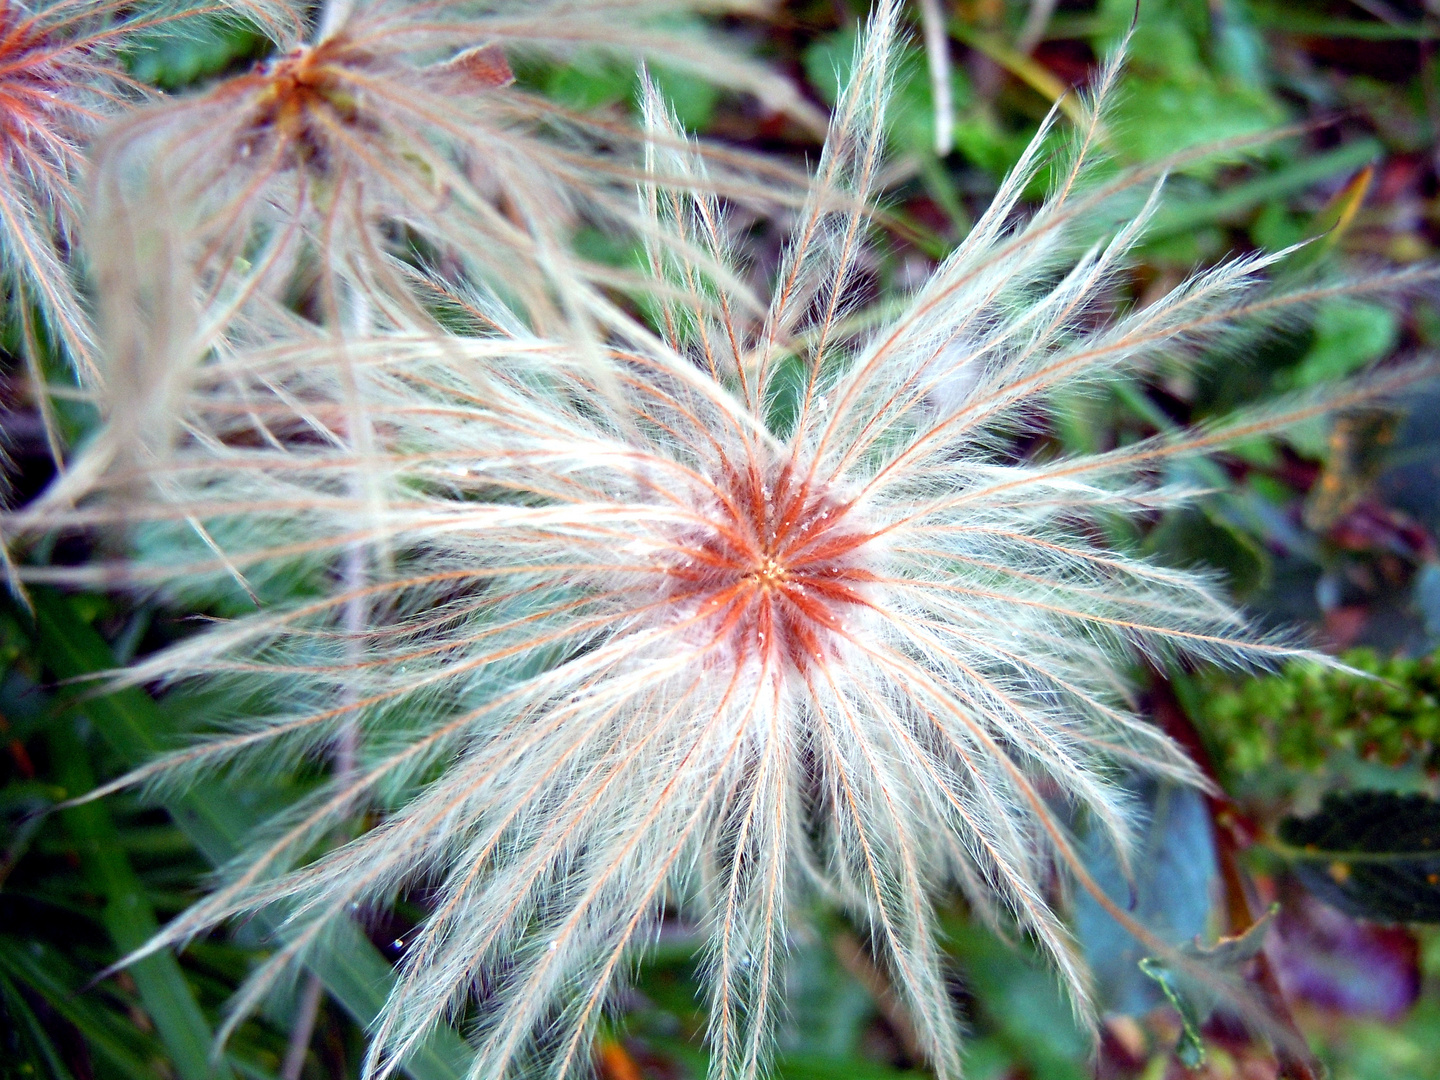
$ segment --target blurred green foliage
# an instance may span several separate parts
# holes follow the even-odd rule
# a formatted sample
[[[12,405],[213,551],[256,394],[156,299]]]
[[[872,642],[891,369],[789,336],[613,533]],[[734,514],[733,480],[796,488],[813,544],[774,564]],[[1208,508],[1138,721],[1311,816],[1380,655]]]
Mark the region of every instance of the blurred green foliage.
[[[263,56],[269,47],[268,40],[258,28],[234,13],[217,13],[159,25],[137,35],[128,43],[125,64],[131,75],[140,81],[168,91],[179,90],[247,64]]]

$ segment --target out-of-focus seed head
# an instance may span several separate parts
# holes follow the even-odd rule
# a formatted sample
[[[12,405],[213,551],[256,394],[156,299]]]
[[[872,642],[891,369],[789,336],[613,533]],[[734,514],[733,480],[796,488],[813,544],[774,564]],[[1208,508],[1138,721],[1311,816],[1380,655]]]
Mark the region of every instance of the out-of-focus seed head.
[[[554,1],[439,4],[365,0],[327,6],[313,42],[294,44],[250,71],[149,107],[109,130],[99,150],[91,207],[90,255],[96,267],[116,412],[141,417],[135,438],[160,453],[173,430],[167,421],[194,368],[219,351],[302,333],[362,332],[400,316],[441,330],[445,308],[463,317],[463,283],[474,278],[508,295],[514,315],[534,329],[562,335],[575,313],[575,298],[615,271],[590,265],[571,249],[569,234],[585,220],[622,230],[643,229],[633,205],[639,132],[620,122],[566,111],[540,95],[515,86],[508,52],[534,57],[588,48],[648,55],[673,49],[697,66],[706,58],[717,81],[773,96],[783,82],[730,54],[718,39],[680,39],[653,25],[696,4],[686,0],[607,0],[578,6]]]
[[[20,308],[34,302],[48,322],[60,349],[83,379],[94,382],[98,374],[98,357],[74,261],[89,143],[99,129],[152,95],[125,71],[121,51],[140,34],[165,30],[182,36],[195,16],[246,18],[277,29],[294,25],[296,17],[282,0],[223,0],[219,3],[182,2],[122,3],[111,0],[0,0],[0,245],[6,268],[20,287]],[[27,351],[39,351],[39,340],[31,334]]]
[[[29,7],[11,0],[0,0],[0,253],[21,311],[35,303],[57,338],[62,351],[80,375],[93,382],[96,372],[95,347],[72,258],[77,238],[85,147],[96,128],[135,102],[143,91],[121,69],[115,51],[130,30],[117,5],[62,2]],[[40,383],[40,334],[29,331],[26,351],[33,379]],[[45,394],[36,395],[44,408]]]

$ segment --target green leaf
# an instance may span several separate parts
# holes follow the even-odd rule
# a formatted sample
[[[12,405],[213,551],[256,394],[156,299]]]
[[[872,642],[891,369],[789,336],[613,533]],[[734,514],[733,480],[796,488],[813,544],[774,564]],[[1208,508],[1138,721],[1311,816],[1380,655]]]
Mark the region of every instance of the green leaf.
[[[1294,388],[1306,388],[1342,378],[1387,355],[1394,346],[1399,336],[1399,318],[1388,308],[1377,304],[1354,300],[1331,301],[1317,309],[1314,320],[1314,340],[1297,367],[1290,372],[1288,381]]]
[[[213,15],[190,18],[181,25],[165,24],[133,36],[123,60],[131,75],[140,80],[170,91],[178,90],[207,77],[221,73],[241,61],[262,56],[271,45],[258,29],[244,21]]]
[[[1232,590],[1238,596],[1243,597],[1267,586],[1270,576],[1270,561],[1266,551],[1252,534],[1221,517],[1208,505],[1169,512],[1145,539],[1144,550],[1168,564],[1186,568],[1201,565],[1217,567],[1225,572]]]
[[[1380,791],[1359,791],[1327,795],[1318,813],[1308,818],[1289,817],[1282,821],[1278,832],[1297,875],[1317,897],[1353,916],[1386,921],[1440,922],[1440,802],[1427,796]]]
[[[1200,1026],[1211,1005],[1200,1006],[1200,1000],[1209,997],[1162,959],[1147,956],[1139,961],[1139,969],[1157,982],[1167,1001],[1174,1006],[1181,1022],[1179,1041],[1175,1045],[1175,1056],[1186,1068],[1200,1068],[1205,1062],[1205,1044],[1200,1035]],[[1201,961],[1212,968],[1233,971],[1256,956],[1264,942],[1264,937],[1280,908],[1279,904],[1272,904],[1270,910],[1250,925],[1246,931],[1233,937],[1223,937],[1211,946],[1186,945],[1180,951]]]
[[[120,1074],[133,1080],[155,1080],[157,1072],[130,1044],[136,1039],[134,1029],[121,1030],[113,1017],[77,993],[66,962],[38,941],[0,936],[0,990],[5,993],[7,1011],[15,1008],[17,1002],[23,1006],[22,1019],[34,1018],[23,998],[10,993],[16,984],[25,987],[57,1014],[80,1032],[89,1048]],[[56,1056],[51,1060],[53,1048],[36,1018],[31,1032],[57,1076],[70,1076]]]
[[[899,50],[894,61],[892,92],[887,108],[886,121],[891,146],[899,153],[933,157],[935,112],[931,86],[923,53],[908,44]],[[956,125],[956,144],[962,153],[989,171],[1002,171],[1014,162],[1025,142],[1003,132],[991,119],[963,112],[973,96],[966,74],[959,68],[952,69],[952,96],[955,109],[960,112]],[[853,65],[857,38],[856,28],[852,26],[813,43],[806,51],[803,59],[807,80],[827,104],[834,105]]]
[[[1224,89],[1207,79],[1181,83],[1172,79],[1139,77],[1126,80],[1126,95],[1112,114],[1116,145],[1130,158],[1142,161],[1158,160],[1179,150],[1263,131],[1278,124],[1283,118],[1267,99],[1249,88]]]
[[[1024,955],[977,922],[947,919],[943,927],[951,952],[962,965],[964,980],[986,1021],[993,1025],[1001,1046],[1034,1080],[1080,1080],[1088,1074],[1082,1065],[1090,1049],[1088,1037],[1076,1025],[1072,1011],[1054,975],[1032,957]]]
[[[0,969],[0,1026],[0,1030],[6,1033],[6,1051],[24,1054],[25,1061],[12,1061],[10,1068],[18,1075],[35,1076],[37,1059],[55,1080],[71,1080],[72,1075],[43,1025],[16,985]]]
[[[544,90],[547,96],[564,105],[577,110],[590,110],[624,101],[630,97],[635,77],[633,69],[603,57],[585,57],[574,62],[551,68],[544,83]]]
[[[85,873],[106,901],[101,919],[122,956],[141,946],[159,930],[159,923],[141,882],[127,859],[114,824],[104,804],[90,803],[63,809],[61,817],[78,850]],[[172,1063],[183,1080],[220,1080],[231,1075],[224,1065],[210,1060],[212,1031],[174,955],[167,952],[149,956],[129,967],[145,1010],[153,1021]],[[90,790],[95,784],[86,749],[70,719],[60,719],[50,727],[50,742],[61,782],[71,796]]]
[[[1272,903],[1265,913],[1240,934],[1220,938],[1216,943],[1210,946],[1187,946],[1185,951],[1219,969],[1236,969],[1256,957],[1263,947],[1265,936],[1280,910],[1278,903]]]
[[[1298,9],[1300,5],[1273,4],[1253,6],[1251,15],[1256,24],[1262,27],[1298,35],[1339,38],[1366,41],[1393,41],[1434,40],[1440,37],[1440,28],[1428,22],[1398,22],[1338,18],[1322,15],[1310,14]]]
[[[792,1003],[777,1040],[780,1053],[786,1057],[843,1060],[854,1056],[876,1011],[873,996],[840,964],[831,939],[842,930],[842,925],[835,919],[823,920],[818,913],[813,917],[820,932],[805,937],[793,947],[786,971],[787,996]]]
[[[352,921],[340,919],[329,933],[329,948],[313,950],[306,963],[332,996],[359,1025],[367,1028],[377,1015],[395,981],[391,966]],[[30,595],[40,633],[40,657],[60,679],[78,679],[113,668],[114,658],[104,640],[78,616],[70,599],[45,589],[36,589]],[[221,865],[238,853],[251,823],[245,819],[242,802],[209,785],[169,798],[164,804],[178,825],[213,865]],[[88,697],[77,703],[99,732],[128,763],[138,766],[161,750],[155,732],[169,728],[155,702],[139,688],[128,688],[102,696]],[[457,1080],[465,1074],[471,1050],[453,1029],[441,1026],[403,1068],[415,1080]],[[280,913],[259,916],[255,921],[272,933],[281,925]]]
[[[1301,192],[1326,179],[1353,172],[1374,160],[1383,151],[1380,143],[1374,139],[1364,138],[1300,160],[1266,174],[1233,186],[1214,196],[1202,198],[1173,199],[1160,210],[1145,234],[1146,243],[1191,232],[1202,225],[1239,222],[1249,213],[1275,199]]]
[[[1203,18],[1204,6],[1153,0],[1142,7],[1129,49],[1129,58],[1122,91],[1109,118],[1114,147],[1124,156],[1143,161],[1157,160],[1182,149],[1266,130],[1284,121],[1284,111],[1257,75],[1254,60],[1241,57],[1242,47],[1257,48],[1259,43],[1244,36],[1243,25],[1234,25],[1234,40],[1219,42],[1222,64],[1230,69],[1226,75],[1217,75],[1203,58],[1202,41],[1213,49],[1209,20]],[[1135,9],[1132,0],[1104,0],[1099,9],[1111,41],[1130,24]],[[1186,172],[1209,173],[1219,164],[1212,160]]]
[[[709,124],[720,97],[720,90],[713,84],[690,72],[652,64],[648,70],[654,82],[674,112],[682,127],[691,132],[702,130]],[[638,85],[632,76],[632,92],[638,94]]]
[[[1193,940],[1208,930],[1212,915],[1214,889],[1218,875],[1212,819],[1202,796],[1192,789],[1136,777],[1129,779],[1124,787],[1142,827],[1137,829],[1129,872],[1122,866],[1109,839],[1093,824],[1084,830],[1081,857],[1097,885],[1161,940],[1176,944]],[[1106,1011],[1139,1016],[1161,1002],[1159,989],[1136,965],[1149,951],[1088,892],[1078,891],[1072,903],[1071,926],[1092,974],[1095,1004]]]
[[[1217,66],[1223,73],[1244,85],[1259,89],[1266,88],[1270,82],[1265,39],[1254,24],[1247,4],[1229,0],[1212,0],[1212,49]]]
[[[1204,1019],[1214,1007],[1214,995],[1163,960],[1155,957],[1144,957],[1138,963],[1140,970],[1159,985],[1166,998],[1179,1014],[1182,1022],[1182,1031],[1175,1049],[1176,1058],[1187,1068],[1198,1069],[1205,1064],[1207,1054],[1200,1031]],[[1279,911],[1278,903],[1273,905],[1241,934],[1220,938],[1214,945],[1189,944],[1181,947],[1181,953],[1216,971],[1236,971],[1260,952],[1266,934]]]

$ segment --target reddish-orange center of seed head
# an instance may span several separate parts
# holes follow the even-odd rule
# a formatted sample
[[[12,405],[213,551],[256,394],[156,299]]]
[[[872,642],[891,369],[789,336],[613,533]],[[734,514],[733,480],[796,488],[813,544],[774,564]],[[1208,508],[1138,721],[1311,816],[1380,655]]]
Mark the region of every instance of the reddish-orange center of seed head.
[[[242,145],[247,156],[277,138],[288,164],[301,163],[322,171],[329,166],[328,145],[342,128],[359,128],[374,134],[378,118],[366,115],[361,106],[361,86],[389,81],[392,86],[411,85],[452,99],[510,85],[515,80],[502,48],[494,43],[471,48],[445,61],[417,71],[406,70],[399,83],[382,56],[349,41],[342,35],[313,46],[301,47],[223,85],[222,96],[248,99],[250,118]]]
[[[287,166],[301,163],[320,172],[329,167],[328,146],[337,131],[360,123],[359,105],[347,74],[353,69],[364,69],[374,58],[338,37],[313,47],[302,47],[260,66],[256,71],[225,83],[220,92],[225,97],[248,99],[250,117],[241,146],[246,154],[259,153],[276,138]]]
[[[801,671],[833,654],[849,634],[852,618],[868,605],[867,588],[875,579],[865,550],[875,536],[858,520],[852,505],[794,464],[770,471],[757,466],[725,474],[716,485],[713,503],[704,510],[705,524],[676,538],[676,550],[666,566],[669,587],[678,617],[695,628],[694,636],[715,660],[759,660],[787,665]]]

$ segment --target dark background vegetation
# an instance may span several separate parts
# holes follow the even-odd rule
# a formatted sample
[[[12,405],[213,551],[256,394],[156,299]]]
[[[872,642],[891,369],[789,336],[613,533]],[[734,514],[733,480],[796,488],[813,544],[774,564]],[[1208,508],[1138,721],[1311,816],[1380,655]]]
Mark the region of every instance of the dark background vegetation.
[[[1225,793],[1216,798],[1134,782],[1152,812],[1133,895],[1136,914],[1177,941],[1237,939],[1220,945],[1337,1080],[1419,1080],[1440,1075],[1440,744],[1440,392],[1429,390],[1238,448],[1212,464],[1180,466],[1172,479],[1213,490],[1200,504],[1115,539],[1177,565],[1213,565],[1262,622],[1295,626],[1379,679],[1298,667],[1260,678],[1181,670],[1136,672],[1150,716],[1193,750]],[[190,902],[249,825],[305,777],[222,777],[158,807],[129,795],[50,813],[51,808],[203,726],[213,706],[201,693],[93,695],[65,680],[115,665],[187,633],[189,614],[142,602],[36,591],[32,611],[6,600],[0,626],[0,1076],[65,1078],[356,1077],[364,1029],[424,900],[360,914],[316,963],[325,993],[306,977],[239,1027],[216,1062],[209,1046],[228,996],[270,945],[261,919],[99,979],[96,974]],[[1128,285],[1138,303],[1225,254],[1310,241],[1279,273],[1335,273],[1434,259],[1440,231],[1440,4],[1415,0],[1144,0],[1108,138],[1120,162],[1140,162],[1189,146],[1295,123],[1290,135],[1175,177]],[[939,158],[918,13],[897,84],[887,208],[866,285],[883,298],[916,283],[967,229],[1056,99],[1088,80],[1133,19],[1132,2],[948,2],[956,148]],[[1096,1054],[1023,942],[1005,944],[955,907],[944,911],[957,1008],[970,1026],[970,1078],[1309,1077],[1313,1063],[1275,1053],[1221,1010],[1209,1015],[1083,894],[1068,907],[1108,1011]],[[1300,322],[1198,366],[1178,363],[1063,405],[1058,422],[1024,450],[1040,456],[1105,448],[1440,346],[1440,305],[1423,295],[1324,304]],[[926,1066],[860,931],[820,911],[796,934],[776,1073],[787,1080],[923,1077]],[[696,933],[668,921],[600,1039],[596,1060],[604,1080],[664,1080],[705,1075]],[[730,20],[725,28],[828,104],[864,4],[816,0],[780,4],[767,19]],[[805,161],[819,152],[813,133],[663,67],[657,75],[686,125],[704,136]],[[232,31],[197,40],[157,37],[129,57],[134,74],[175,92],[254,62],[261,39]],[[635,71],[596,57],[560,67],[519,67],[523,83],[575,106],[625,112],[634,100]],[[16,358],[6,354],[3,440],[16,501],[43,485],[49,460]],[[412,1071],[417,1080],[453,1078],[463,1047],[443,1037]],[[756,273],[772,268],[781,227],[755,226]],[[1094,873],[1123,899],[1128,889],[1106,852],[1091,851]],[[70,438],[81,439],[91,418],[66,405]],[[603,237],[578,237],[604,255]]]

